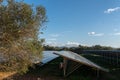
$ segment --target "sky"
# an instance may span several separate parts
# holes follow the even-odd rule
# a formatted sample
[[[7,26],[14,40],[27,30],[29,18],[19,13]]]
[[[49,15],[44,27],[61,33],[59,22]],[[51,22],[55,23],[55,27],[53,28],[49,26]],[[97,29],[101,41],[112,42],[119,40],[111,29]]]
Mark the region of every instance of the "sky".
[[[45,33],[39,36],[41,38],[45,38],[45,43],[54,46],[72,46],[83,45],[87,46],[98,45],[109,46],[116,47],[120,47],[120,0],[23,0],[26,2],[30,4],[34,4],[34,6],[41,5],[43,5],[46,9],[48,20],[48,22],[44,25],[47,26],[42,32]]]

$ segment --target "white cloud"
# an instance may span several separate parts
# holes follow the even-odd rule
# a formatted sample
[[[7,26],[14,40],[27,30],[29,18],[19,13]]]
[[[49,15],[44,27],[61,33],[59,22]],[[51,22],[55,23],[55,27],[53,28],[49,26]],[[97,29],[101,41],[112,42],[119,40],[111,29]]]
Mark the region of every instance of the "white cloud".
[[[120,10],[120,7],[116,7],[114,8],[110,8],[105,11],[104,12],[104,13],[108,13],[109,14],[116,11]]]
[[[93,36],[104,36],[104,33],[98,33],[100,34],[96,34]]]
[[[69,41],[66,43],[62,43],[54,41],[47,41],[43,44],[53,46],[64,47],[62,46],[69,47],[78,47],[80,44],[81,43]]]
[[[120,36],[120,32],[116,33],[115,33],[112,35]]]
[[[113,36],[120,36],[120,32],[115,32],[117,33],[111,33],[108,35]]]
[[[73,44],[71,45],[79,45],[79,43],[77,42],[68,41],[67,44],[69,45]]]
[[[44,44],[45,45],[46,45],[57,47],[61,47],[66,45],[62,43],[57,41],[52,40],[50,41],[51,40],[46,40]]]
[[[94,32],[88,32],[88,35],[94,35],[96,33]]]
[[[77,42],[76,42],[68,41],[65,46],[70,47],[77,47],[81,44]]]
[[[88,32],[88,35],[91,36],[104,36],[104,33],[100,33],[92,32]]]

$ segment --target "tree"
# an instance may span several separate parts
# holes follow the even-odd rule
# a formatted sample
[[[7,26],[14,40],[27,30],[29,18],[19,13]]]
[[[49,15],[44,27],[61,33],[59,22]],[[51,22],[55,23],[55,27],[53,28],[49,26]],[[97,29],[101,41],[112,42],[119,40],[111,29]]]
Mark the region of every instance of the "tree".
[[[43,40],[38,39],[38,35],[40,35],[41,31],[41,29],[43,25],[46,21],[46,12],[44,7],[42,6],[40,6],[34,7],[28,4],[23,2],[23,1],[18,2],[14,0],[0,0],[0,56],[2,56],[2,58],[0,58],[1,62],[0,60],[0,70],[3,71],[12,71],[21,72],[25,72],[27,71],[29,66],[32,66],[32,56],[40,56],[43,49],[42,44]],[[36,11],[35,9],[36,7]]]

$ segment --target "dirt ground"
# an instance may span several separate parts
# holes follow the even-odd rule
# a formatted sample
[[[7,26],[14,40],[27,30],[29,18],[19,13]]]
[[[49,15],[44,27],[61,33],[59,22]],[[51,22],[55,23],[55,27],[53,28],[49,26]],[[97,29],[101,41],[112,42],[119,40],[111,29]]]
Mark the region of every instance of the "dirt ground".
[[[57,58],[59,59],[56,59],[53,61],[41,67],[40,66],[36,66],[36,68],[31,68],[28,70],[30,71],[23,75],[15,75],[14,78],[10,79],[11,78],[5,79],[4,80],[120,80],[120,69],[117,69],[113,71],[108,72],[110,73],[101,72],[100,75],[99,79],[96,76],[95,71],[91,68],[87,66],[82,66],[75,71],[70,75],[67,77],[63,77],[63,71],[59,69],[59,62],[61,62],[61,58]],[[12,75],[14,74],[9,72],[7,73],[6,74],[2,72],[1,74],[0,72],[0,77],[2,77],[0,80],[2,80],[2,78],[4,78]]]

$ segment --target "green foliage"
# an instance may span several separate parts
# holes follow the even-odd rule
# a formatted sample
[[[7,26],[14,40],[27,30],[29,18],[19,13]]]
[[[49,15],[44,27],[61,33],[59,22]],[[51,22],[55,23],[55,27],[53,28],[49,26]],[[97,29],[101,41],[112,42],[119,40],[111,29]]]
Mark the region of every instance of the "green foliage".
[[[114,50],[117,48],[113,48],[109,46],[103,46],[99,45],[89,46],[84,46],[80,45],[77,47],[59,47],[55,46],[55,47],[47,45],[44,45],[44,49],[47,50],[57,50],[58,51],[63,50],[72,51],[80,54],[80,52],[81,54],[83,50]],[[119,49],[120,48],[117,49],[118,51]]]
[[[32,66],[31,56],[41,56],[41,53],[43,49],[42,44],[43,40],[38,40],[38,35],[40,34],[40,30],[42,27],[42,26],[46,21],[46,13],[45,8],[41,6],[37,6],[36,9],[36,10],[32,8],[34,7],[30,5],[25,3],[22,1],[18,2],[14,0],[0,0],[0,54],[5,60],[0,63],[0,70],[3,71],[10,71],[25,72],[27,71],[29,66]]]

